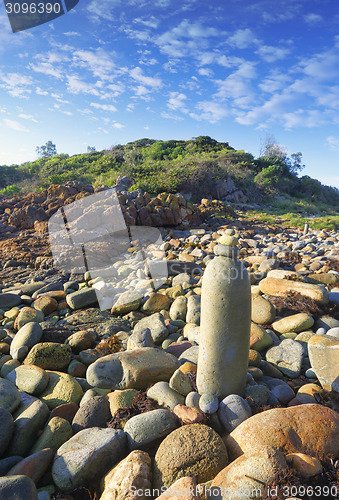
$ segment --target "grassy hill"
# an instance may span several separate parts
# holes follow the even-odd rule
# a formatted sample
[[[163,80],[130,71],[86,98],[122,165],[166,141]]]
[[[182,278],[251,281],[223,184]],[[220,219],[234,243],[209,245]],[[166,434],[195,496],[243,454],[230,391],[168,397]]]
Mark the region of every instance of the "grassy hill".
[[[8,196],[41,189],[53,184],[62,184],[68,180],[78,180],[95,187],[104,184],[112,187],[119,175],[127,175],[133,178],[135,182],[131,189],[141,188],[153,195],[164,191],[173,193],[178,192],[190,193],[193,201],[199,201],[203,197],[217,197],[220,184],[230,178],[245,195],[250,204],[256,203],[278,213],[298,213],[306,215],[323,213],[336,216],[339,211],[339,189],[323,185],[318,181],[307,176],[300,176],[301,166],[301,152],[288,157],[277,145],[270,145],[259,159],[242,150],[235,150],[226,142],[218,142],[207,136],[201,136],[187,141],[180,140],[158,141],[146,138],[98,152],[94,151],[87,153],[70,156],[66,154],[55,154],[39,158],[35,161],[11,166],[0,166],[0,193]]]

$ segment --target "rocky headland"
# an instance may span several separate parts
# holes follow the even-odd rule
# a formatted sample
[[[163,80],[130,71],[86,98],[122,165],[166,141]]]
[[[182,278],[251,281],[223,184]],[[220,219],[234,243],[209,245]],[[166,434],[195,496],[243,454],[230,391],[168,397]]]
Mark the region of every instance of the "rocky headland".
[[[50,187],[43,192],[0,202],[0,498],[7,499],[152,499],[279,499],[338,498],[339,485],[339,233],[332,230],[316,231],[245,222],[228,203],[206,200],[194,205],[180,195],[162,194],[152,199],[140,190],[128,193],[129,181],[124,177],[117,186],[118,198],[126,226],[158,227],[163,241],[149,250],[155,258],[166,260],[167,277],[156,287],[148,266],[136,270],[136,255],[142,246],[142,237],[131,240],[129,248],[120,253],[98,238],[99,262],[110,260],[112,273],[103,278],[97,270],[80,273],[55,268],[48,235],[48,221],[58,210],[95,193],[92,187],[76,183]],[[205,269],[216,259],[232,260],[248,282],[250,309],[243,300],[246,289],[232,302],[226,290],[223,297],[206,291]],[[232,323],[232,341],[242,352],[236,365],[230,348],[230,370],[220,371],[215,360],[228,344],[222,341]],[[244,387],[221,395],[202,389],[201,367],[207,359],[206,378],[222,388],[235,387],[244,374]],[[217,328],[208,358],[198,351],[206,346],[206,310],[214,315]],[[100,308],[101,298],[113,290],[119,291],[109,308]],[[219,302],[225,299],[229,308],[223,319]],[[85,221],[91,220],[91,210],[87,211]],[[215,277],[220,282],[220,270]]]

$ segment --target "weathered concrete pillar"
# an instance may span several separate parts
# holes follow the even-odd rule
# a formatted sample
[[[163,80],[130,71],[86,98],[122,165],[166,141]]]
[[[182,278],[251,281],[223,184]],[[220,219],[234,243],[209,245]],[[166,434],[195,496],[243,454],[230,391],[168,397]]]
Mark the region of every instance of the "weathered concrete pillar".
[[[244,395],[246,383],[249,351],[251,316],[251,292],[249,276],[244,266],[237,258],[239,251],[235,246],[238,242],[233,230],[227,230],[228,234],[221,237],[214,249],[216,256],[207,266],[203,276],[201,300],[201,321],[199,341],[199,350],[197,374],[197,386],[199,394],[208,393],[213,393],[221,400],[231,394]]]

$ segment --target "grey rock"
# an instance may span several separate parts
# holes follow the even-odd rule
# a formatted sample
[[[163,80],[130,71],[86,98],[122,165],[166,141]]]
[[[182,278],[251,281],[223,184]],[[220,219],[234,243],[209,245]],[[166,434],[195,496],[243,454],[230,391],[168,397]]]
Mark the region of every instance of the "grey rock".
[[[0,476],[5,476],[10,469],[15,465],[20,462],[23,458],[18,456],[10,456],[12,457],[7,457],[0,460]]]
[[[21,302],[21,298],[19,295],[11,293],[0,293],[0,309],[10,309],[13,307],[18,306]]]
[[[148,328],[143,328],[142,330],[134,332],[131,335],[128,339],[127,344],[127,350],[138,349],[138,348],[149,347],[155,347],[155,345],[152,337],[151,330]]]
[[[185,403],[186,406],[199,409],[200,394],[196,392],[192,391],[186,396]]]
[[[291,387],[288,384],[284,383],[285,384],[280,384],[275,387],[271,389],[271,393],[277,398],[280,403],[285,404],[286,404],[295,397],[295,394]]]
[[[83,288],[66,296],[66,301],[71,309],[78,309],[92,305],[97,304],[97,296],[95,288]]]
[[[130,451],[138,449],[150,445],[159,439],[165,437],[177,427],[177,418],[170,410],[162,409],[158,409],[137,415],[129,419],[124,427],[124,431],[127,435],[128,446]]]
[[[10,412],[4,408],[0,406],[0,457],[2,456],[6,449],[11,439],[13,431],[14,425],[12,416]]]
[[[164,319],[161,313],[157,312],[147,317],[141,319],[134,328],[133,333],[137,333],[146,328],[150,329],[153,340],[156,345],[160,345],[168,336],[169,332],[164,322]]]
[[[197,325],[200,325],[200,320],[201,300],[201,296],[197,295],[190,295],[192,296],[188,297],[187,306],[186,323],[193,323]]]
[[[334,327],[336,328],[330,328],[327,332],[326,334],[335,338],[339,340],[339,327]]]
[[[48,417],[49,413],[47,405],[34,397],[35,400],[21,413],[14,419],[14,433],[7,452],[8,455],[17,455],[25,457],[32,446],[37,436],[38,432],[44,425]]]
[[[38,496],[37,489],[33,481],[30,477],[23,475],[15,475],[11,476],[0,477],[0,496],[1,500],[38,500]]]
[[[76,433],[84,429],[94,427],[99,427],[103,428],[107,427],[107,423],[112,417],[110,410],[110,406],[108,401],[105,397],[99,396],[94,396],[89,399],[83,404],[81,406],[75,415],[72,422],[72,429],[74,433]]]
[[[172,282],[172,286],[181,285],[182,285],[185,283],[191,285],[195,284],[195,279],[193,275],[191,273],[187,272],[183,272],[179,274],[178,274],[173,278]]]
[[[213,394],[208,393],[204,393],[203,395],[202,393],[199,402],[199,407],[203,412],[208,414],[212,414],[216,413],[218,409],[219,403],[217,396]]]
[[[13,354],[15,350],[25,346],[29,349],[33,347],[36,343],[40,342],[43,332],[42,328],[39,323],[35,322],[29,322],[19,329],[14,338],[11,344],[10,349],[10,353],[14,358]],[[21,360],[23,359],[20,355],[17,359]]]
[[[20,394],[18,390],[13,383],[5,379],[0,378],[0,407],[3,408],[11,413],[19,406],[20,402]]]
[[[332,316],[322,316],[315,321],[315,326],[317,329],[320,328],[324,328],[326,331],[330,329],[330,328],[334,328],[339,327],[339,320],[336,319],[331,317]]]
[[[183,296],[178,296],[174,301],[171,306],[169,311],[170,319],[174,321],[178,320],[182,320],[185,321],[187,312],[187,297]]]
[[[245,398],[250,397],[256,404],[261,405],[265,405],[267,402],[269,394],[269,389],[264,385],[249,385],[245,388],[245,392],[244,396],[247,397]]]
[[[275,366],[284,374],[292,378],[295,378],[299,376],[301,372],[303,358],[304,354],[304,350],[301,344],[291,339],[286,339],[281,342],[279,346],[274,346],[268,349],[266,353],[266,360]]]
[[[227,432],[232,432],[237,426],[243,422],[252,415],[251,409],[248,403],[240,396],[235,394],[231,394],[222,400],[219,405],[218,415],[220,420]]]
[[[16,368],[8,373],[6,377],[11,382],[16,385],[19,390],[30,394],[37,395],[44,391],[47,386],[49,378],[47,373],[41,368],[37,366],[33,365],[28,366],[24,365],[21,365]]]
[[[168,406],[172,411],[176,405],[179,404],[183,405],[185,402],[185,397],[175,391],[171,389],[168,382],[160,381],[153,385],[147,392],[148,397],[155,400],[159,405],[163,405]]]
[[[198,358],[199,346],[193,346],[183,352],[179,357],[180,364],[184,364],[187,361],[189,361],[195,364],[199,363],[198,362]]]
[[[52,468],[53,482],[63,491],[68,491],[80,486],[87,486],[91,480],[99,476],[102,478],[111,467],[126,455],[127,449],[126,436],[123,431],[108,428],[104,429],[95,427],[90,429],[85,429],[79,432],[60,447],[57,451]]]

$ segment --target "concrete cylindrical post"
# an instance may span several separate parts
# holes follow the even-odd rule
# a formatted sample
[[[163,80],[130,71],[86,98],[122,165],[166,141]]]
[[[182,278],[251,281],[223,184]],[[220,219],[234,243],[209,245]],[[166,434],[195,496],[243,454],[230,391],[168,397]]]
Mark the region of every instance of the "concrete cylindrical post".
[[[214,249],[216,257],[208,263],[203,276],[201,300],[201,320],[199,340],[199,350],[197,374],[197,387],[200,394],[207,393],[215,394],[221,400],[231,394],[244,395],[246,384],[249,350],[251,318],[251,290],[249,276],[244,266],[237,258],[239,251],[236,247],[238,240],[232,234],[232,229],[227,234],[221,237]]]

